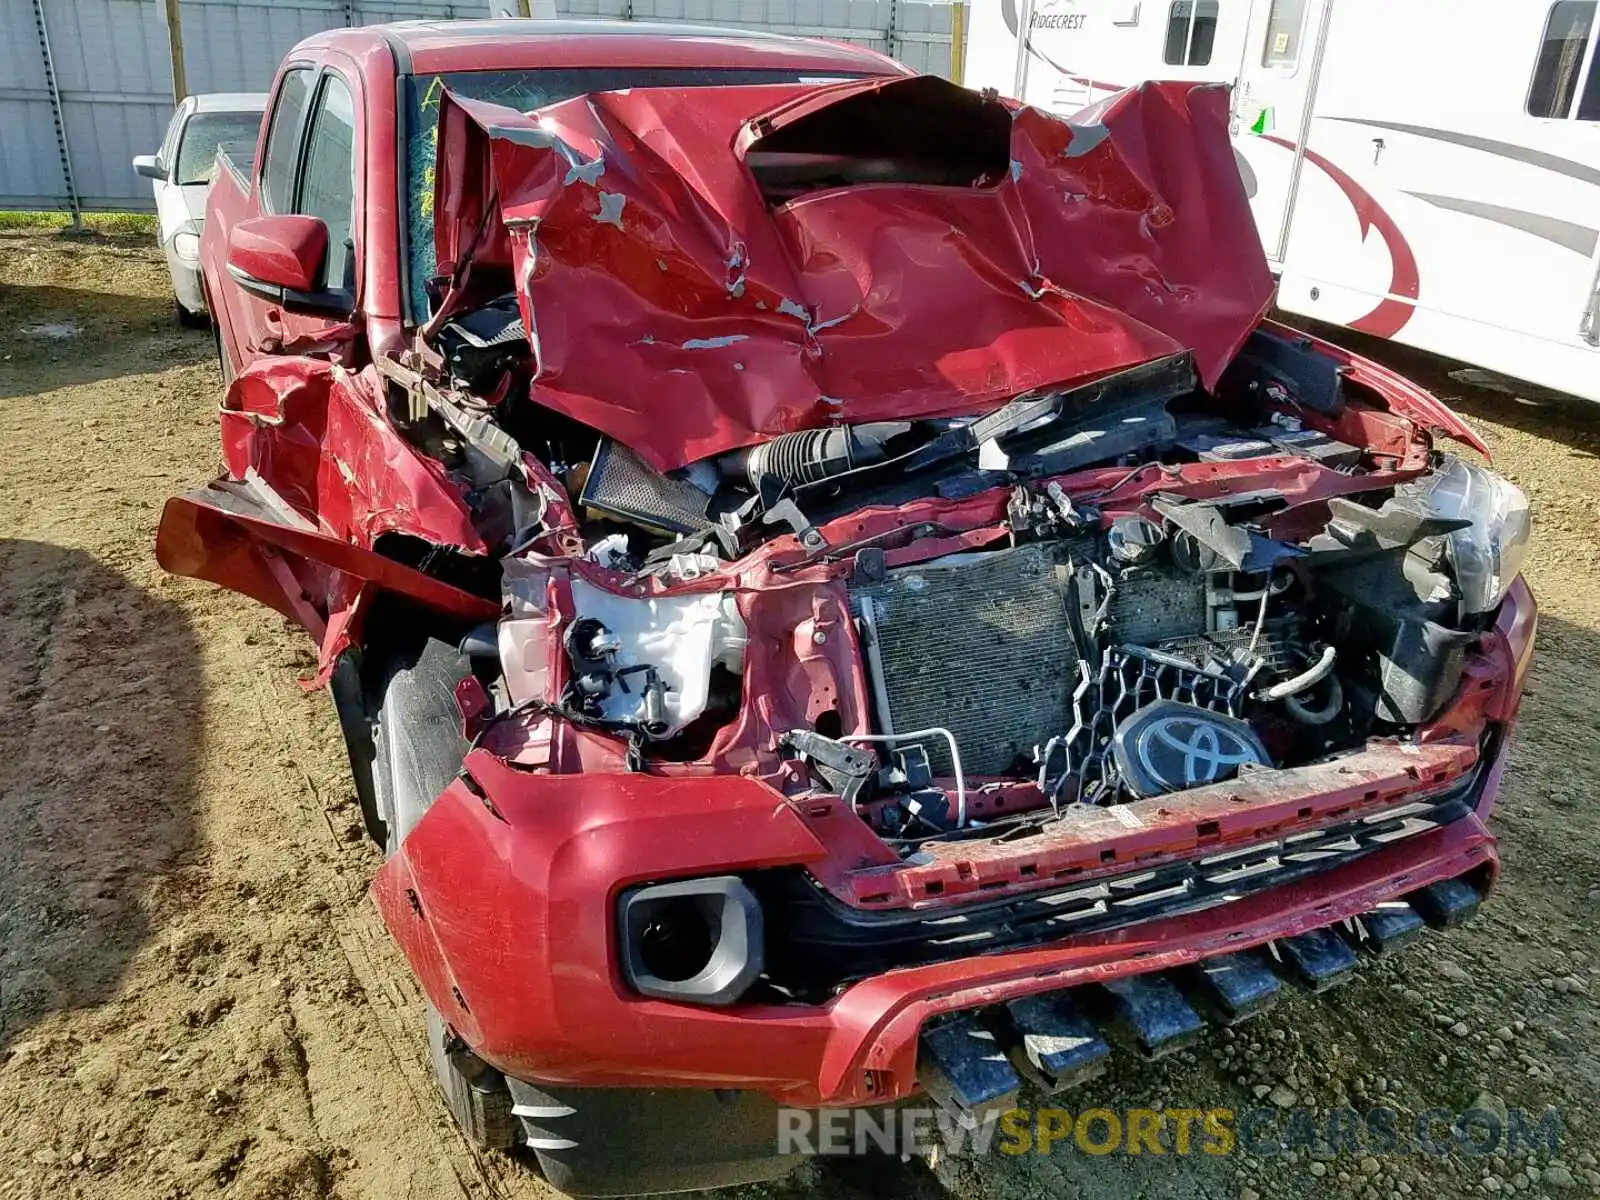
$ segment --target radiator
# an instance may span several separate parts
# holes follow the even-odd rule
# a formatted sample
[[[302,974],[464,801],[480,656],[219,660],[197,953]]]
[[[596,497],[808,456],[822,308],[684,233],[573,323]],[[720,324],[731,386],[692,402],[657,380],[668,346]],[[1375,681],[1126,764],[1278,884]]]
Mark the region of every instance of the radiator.
[[[1206,579],[1159,564],[1121,572],[1106,610],[1100,666],[1085,681],[1067,613],[1069,571],[1098,555],[1092,536],[1058,542],[1038,542],[1000,551],[959,555],[889,571],[883,581],[852,586],[852,604],[866,634],[879,730],[891,725],[896,733],[929,728],[947,728],[957,741],[965,773],[980,776],[1034,774],[1034,748],[1052,747],[1062,763],[1046,763],[1047,769],[1077,776],[1080,791],[1096,791],[1104,753],[1117,724],[1149,699],[1174,698],[1237,715],[1243,668],[1258,654],[1275,673],[1290,670],[1297,621],[1271,618],[1257,639],[1250,624],[1208,633]],[[935,737],[924,742],[936,774],[952,773],[948,744]],[[1189,669],[1149,667],[1160,655]]]
[[[948,728],[959,745],[964,772],[977,775],[1001,775],[1020,758],[1031,763],[1033,749],[1063,731],[1078,676],[1078,656],[1067,619],[1064,596],[1065,563],[1072,544],[1033,543],[1007,550],[962,556],[891,570],[886,580],[852,589],[852,601],[859,616],[871,605],[869,627],[875,627],[882,685],[890,712],[878,714],[880,727],[887,722],[898,732],[934,727]],[[950,774],[952,766],[947,746],[937,738],[925,744],[935,773]]]

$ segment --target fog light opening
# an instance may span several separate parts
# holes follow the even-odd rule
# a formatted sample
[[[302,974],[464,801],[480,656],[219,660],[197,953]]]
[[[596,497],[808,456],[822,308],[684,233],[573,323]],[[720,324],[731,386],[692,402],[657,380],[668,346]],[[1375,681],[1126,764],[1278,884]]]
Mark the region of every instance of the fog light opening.
[[[624,982],[646,997],[720,1006],[735,1003],[759,976],[763,968],[762,912],[754,893],[737,877],[721,876],[647,885],[622,893],[618,906],[619,964]]]
[[[663,902],[655,906],[639,936],[638,949],[640,963],[650,974],[664,981],[678,983],[688,981],[701,973],[709,964],[716,945],[719,924],[700,902],[688,897]]]

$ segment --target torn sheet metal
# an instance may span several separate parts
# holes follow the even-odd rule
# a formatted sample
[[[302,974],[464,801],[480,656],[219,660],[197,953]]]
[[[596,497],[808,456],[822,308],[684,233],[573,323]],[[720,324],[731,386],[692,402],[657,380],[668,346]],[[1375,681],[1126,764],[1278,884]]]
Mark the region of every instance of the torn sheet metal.
[[[157,540],[157,559],[169,573],[211,581],[248,595],[309,627],[296,606],[300,600],[308,601],[320,620],[339,608],[336,586],[324,576],[330,572],[410,597],[427,607],[466,620],[492,620],[498,615],[500,606],[373,551],[332,536],[308,524],[286,522],[262,486],[219,480],[205,487],[170,499],[164,508]],[[265,555],[291,563],[299,574],[291,587],[285,577],[263,566]]]
[[[1227,135],[1227,89],[1216,85],[1144,84],[1065,121],[923,76],[822,86],[650,89],[589,95],[526,114],[449,95],[443,103],[435,203],[440,268],[510,269],[538,365],[533,398],[614,437],[663,470],[801,427],[985,411],[1029,388],[1075,382],[1189,348],[1208,387],[1264,315],[1273,289]],[[874,124],[904,138],[916,168],[782,197],[764,191],[750,162],[766,145],[803,143],[852,168],[866,161]],[[964,185],[924,182],[936,144],[948,161],[999,161]]]
[[[371,367],[357,376],[321,360],[295,357],[259,359],[240,372],[229,388],[220,413],[224,462],[233,480],[256,476],[312,527],[369,550],[383,534],[404,534],[475,553],[486,552],[460,487],[447,478],[440,463],[421,454],[404,439],[376,405],[381,384]]]

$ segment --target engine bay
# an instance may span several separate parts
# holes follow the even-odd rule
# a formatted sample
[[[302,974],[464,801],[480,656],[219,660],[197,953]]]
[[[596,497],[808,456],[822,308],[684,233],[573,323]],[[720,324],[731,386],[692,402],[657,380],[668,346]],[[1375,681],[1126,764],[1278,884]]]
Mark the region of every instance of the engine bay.
[[[1456,690],[1465,655],[1516,572],[1527,531],[1526,498],[1486,470],[1435,453],[1426,434],[1312,343],[1288,330],[1258,329],[1213,390],[1201,387],[1188,355],[1166,356],[1073,388],[1026,393],[986,415],[806,428],[663,472],[619,442],[529,400],[527,345],[515,304],[500,299],[441,326],[434,372],[391,375],[391,414],[461,482],[502,562],[508,617],[469,638],[489,725],[524,763],[556,770],[746,770],[794,794],[839,794],[882,839],[910,853],[925,840],[993,835],[1085,805],[1110,806],[1336,756],[1425,724]],[[756,595],[783,594],[789,642],[752,627]],[[774,663],[796,705],[775,702],[746,678],[757,654]],[[839,604],[846,646],[817,657],[829,634],[811,587]],[[620,748],[615,755],[552,750],[560,726]],[[996,521],[941,516],[989,510]]]

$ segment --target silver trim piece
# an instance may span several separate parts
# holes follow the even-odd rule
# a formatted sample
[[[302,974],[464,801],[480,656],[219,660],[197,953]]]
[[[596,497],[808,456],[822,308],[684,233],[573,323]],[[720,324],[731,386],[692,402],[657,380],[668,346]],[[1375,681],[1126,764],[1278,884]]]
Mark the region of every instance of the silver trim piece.
[[[1395,131],[1463,146],[1551,171],[1592,184],[1600,186],[1600,169],[1546,152],[1470,134],[1430,127],[1363,118],[1330,116],[1322,119]]]
[[[539,1120],[558,1118],[574,1114],[577,1110],[570,1106],[558,1104],[546,1105],[522,1104],[513,1104],[512,1114],[518,1117]]]
[[[1276,249],[1270,261],[1280,264],[1285,260],[1290,239],[1306,149],[1315,115],[1316,100],[1327,43],[1333,8],[1333,0],[1324,0],[1312,59],[1304,95],[1299,133],[1296,140],[1284,211],[1279,229]]]
[[[1600,231],[1579,224],[1540,214],[1469,199],[1407,191],[1406,194],[1440,208],[1479,218],[1527,233],[1582,255],[1586,259],[1593,257]]]
[[[865,596],[861,605],[861,618],[867,634],[865,650],[873,696],[881,732],[891,736],[894,732],[893,722],[880,646],[880,638],[875,613],[876,601],[870,596]]]

